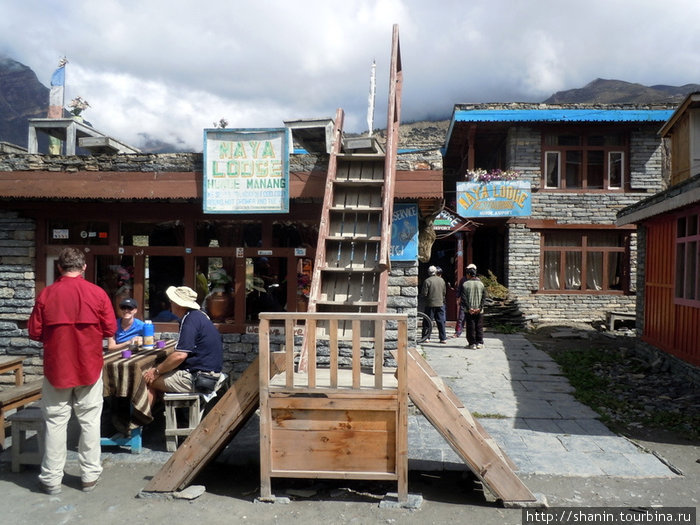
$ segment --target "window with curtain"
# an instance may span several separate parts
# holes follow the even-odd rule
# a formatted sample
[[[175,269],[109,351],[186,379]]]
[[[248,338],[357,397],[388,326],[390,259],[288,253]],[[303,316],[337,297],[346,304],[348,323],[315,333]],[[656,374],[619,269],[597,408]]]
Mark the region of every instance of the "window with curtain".
[[[582,291],[589,293],[619,291],[625,290],[624,272],[628,241],[626,233],[617,231],[548,231],[543,233],[542,274],[542,290],[567,292]]]
[[[676,250],[675,273],[675,296],[677,304],[700,307],[700,212],[696,209],[678,217],[676,223]]]
[[[566,132],[556,133],[548,133],[543,136],[543,186],[547,189],[590,190],[620,190],[624,188],[625,176],[625,161],[628,148],[626,134],[615,132],[602,132],[598,130],[585,130],[577,133]]]

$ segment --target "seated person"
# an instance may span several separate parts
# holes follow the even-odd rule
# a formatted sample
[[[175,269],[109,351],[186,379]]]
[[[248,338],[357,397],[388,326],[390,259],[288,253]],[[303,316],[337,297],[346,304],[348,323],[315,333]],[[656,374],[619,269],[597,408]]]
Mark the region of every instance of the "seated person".
[[[154,322],[178,322],[180,319],[176,315],[172,313],[170,303],[167,297],[164,292],[160,291],[157,294],[157,307],[151,310],[158,312],[155,316],[150,319]]]
[[[143,375],[148,387],[149,402],[152,406],[160,392],[195,392],[195,379],[198,373],[207,372],[218,378],[222,370],[223,358],[223,347],[221,335],[206,313],[202,312],[197,301],[197,293],[189,287],[183,286],[177,287],[171,286],[165,291],[170,300],[173,313],[181,319],[178,341],[174,350],[164,361],[145,371]]]
[[[135,317],[138,310],[138,303],[132,298],[124,298],[119,305],[121,318],[117,318],[117,330],[114,336],[108,339],[108,351],[128,349],[131,343],[141,345],[143,341],[143,332],[144,322]]]

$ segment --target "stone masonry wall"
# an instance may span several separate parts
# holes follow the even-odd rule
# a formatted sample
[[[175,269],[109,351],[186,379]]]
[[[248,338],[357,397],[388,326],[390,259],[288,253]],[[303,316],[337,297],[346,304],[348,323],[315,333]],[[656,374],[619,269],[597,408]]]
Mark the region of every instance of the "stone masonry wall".
[[[0,211],[0,355],[25,355],[29,357],[24,363],[24,370],[27,381],[42,375],[42,345],[28,340],[26,325],[34,303],[35,255],[35,225],[32,220],[20,218],[17,213]],[[3,373],[0,377],[0,388],[13,383],[15,375]]]
[[[635,203],[662,188],[662,145],[652,128],[631,133],[630,181],[635,192],[615,193],[581,193],[540,191],[541,140],[540,131],[526,127],[516,127],[509,130],[507,148],[507,168],[521,171],[532,186],[532,214],[530,219],[555,219],[560,224],[581,224],[584,230],[587,224],[601,224],[614,225],[617,212],[621,209]],[[506,276],[506,285],[517,299],[526,318],[535,321],[587,321],[604,320],[608,311],[635,312],[635,296],[614,294],[552,294],[538,293],[541,262],[540,257],[540,232],[531,230],[521,223],[508,224],[508,256]],[[637,235],[632,233],[630,243],[630,285],[632,293],[636,291],[638,282],[637,263]]]

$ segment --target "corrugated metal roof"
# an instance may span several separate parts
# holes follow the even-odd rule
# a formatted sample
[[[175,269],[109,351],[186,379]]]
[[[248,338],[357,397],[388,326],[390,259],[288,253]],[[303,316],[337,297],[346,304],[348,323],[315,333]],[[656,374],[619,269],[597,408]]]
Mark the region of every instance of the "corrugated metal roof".
[[[0,199],[29,199],[52,200],[68,199],[95,200],[157,200],[180,199],[202,199],[202,172],[79,172],[17,171],[13,172],[0,172]],[[429,170],[407,171],[397,170],[395,193],[396,198],[442,198],[442,171]],[[290,198],[324,198],[326,172],[290,172]]]
[[[602,109],[588,108],[584,109],[560,108],[550,108],[548,109],[494,109],[454,110],[453,122],[665,122],[673,113],[672,109]]]

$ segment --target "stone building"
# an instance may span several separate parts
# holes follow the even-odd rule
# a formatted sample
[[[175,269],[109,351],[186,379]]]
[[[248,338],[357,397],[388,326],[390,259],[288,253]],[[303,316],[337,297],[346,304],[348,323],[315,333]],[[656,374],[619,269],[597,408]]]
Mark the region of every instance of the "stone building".
[[[25,327],[37,293],[55,280],[55,260],[62,246],[75,246],[85,251],[87,260],[86,278],[104,287],[115,301],[115,315],[121,295],[127,293],[139,301],[141,317],[155,320],[156,332],[177,333],[177,323],[157,316],[168,307],[160,293],[172,284],[196,288],[202,277],[208,278],[200,298],[214,315],[214,288],[221,288],[226,305],[214,319],[225,341],[225,371],[235,378],[257,355],[257,312],[280,307],[292,312],[305,310],[302,276],[309,275],[314,256],[328,160],[326,143],[304,127],[294,139],[296,148],[289,156],[289,213],[208,214],[203,212],[203,155],[194,153],[164,154],[108,154],[50,155],[42,153],[0,152],[0,354],[28,355],[24,368],[29,377],[42,374],[41,345],[28,339]],[[442,197],[442,158],[437,148],[413,149],[398,155],[395,199],[400,203],[439,202]],[[417,304],[418,266],[416,261],[394,263],[389,283],[389,311],[414,313]],[[264,266],[279,286],[261,291],[255,280]]]
[[[478,224],[474,234],[467,234],[462,261],[457,257],[453,241],[437,244],[434,261],[454,273],[457,279],[467,263],[474,262],[482,275],[491,270],[501,283],[507,286],[526,318],[535,321],[573,321],[590,322],[605,319],[610,311],[634,313],[637,265],[637,234],[634,225],[616,226],[616,215],[619,210],[665,188],[667,183],[662,176],[665,153],[658,131],[676,107],[668,105],[636,105],[514,104],[468,104],[455,106],[445,143],[444,166],[445,199],[462,215]],[[522,204],[528,204],[527,213],[518,212],[517,206],[487,204],[500,199],[484,198],[477,210],[471,203],[499,188],[516,185],[522,192]],[[515,171],[503,175],[518,180],[489,182],[499,173],[492,170]]]

